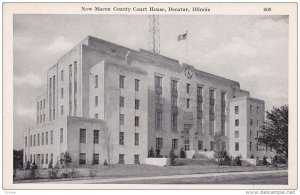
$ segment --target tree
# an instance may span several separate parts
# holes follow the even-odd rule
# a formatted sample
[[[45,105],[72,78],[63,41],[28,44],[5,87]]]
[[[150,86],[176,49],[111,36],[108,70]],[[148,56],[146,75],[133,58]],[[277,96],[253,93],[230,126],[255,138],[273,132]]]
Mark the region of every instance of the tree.
[[[270,112],[268,111],[266,112],[267,116],[265,117],[267,117],[257,139],[259,145],[263,145],[270,148],[274,149],[278,155],[282,156],[284,159],[288,160],[288,105],[284,105],[279,108],[273,107],[273,108]]]
[[[72,162],[72,159],[70,154],[67,150],[64,154],[63,158],[64,164],[66,167],[69,167]]]
[[[14,169],[21,168],[23,165],[23,151],[22,149],[20,150],[13,150],[13,167]]]
[[[111,159],[113,151],[113,143],[111,132],[110,133],[109,129],[106,124],[103,125],[103,129],[104,137],[103,135],[104,141],[104,148],[106,149],[107,155],[108,166],[112,165],[111,164]]]
[[[173,147],[170,152],[170,162],[171,166],[174,166],[175,164],[175,155]]]
[[[225,148],[224,147],[224,136],[222,136],[220,132],[216,132],[214,136],[214,151],[216,156],[218,160],[218,165],[220,165],[220,158],[222,158]]]

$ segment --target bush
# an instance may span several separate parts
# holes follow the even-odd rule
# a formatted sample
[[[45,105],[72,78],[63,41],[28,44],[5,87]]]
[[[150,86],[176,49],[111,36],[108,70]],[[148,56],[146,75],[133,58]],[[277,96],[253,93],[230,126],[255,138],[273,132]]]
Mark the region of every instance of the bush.
[[[92,177],[92,178],[96,176],[97,172],[97,170],[95,169],[90,169],[89,172],[89,176]]]
[[[175,154],[173,148],[170,152],[170,162],[171,166],[174,166],[175,164]]]
[[[51,169],[53,168],[53,160],[51,159],[49,163],[48,168]]]
[[[28,160],[25,166],[25,169],[28,170],[30,169],[30,162]]]
[[[104,165],[104,166],[108,166],[107,160],[105,158]]]
[[[34,179],[38,178],[39,174],[38,168],[36,164],[34,163],[36,162],[34,162],[31,167],[30,170],[30,179]]]
[[[263,165],[267,165],[268,163],[266,159],[267,159],[264,155],[263,160]]]
[[[149,151],[149,157],[152,158],[154,157],[154,151],[152,146],[151,149]]]
[[[225,165],[230,166],[231,164],[232,159],[230,158],[226,151],[222,154],[222,156],[220,160],[220,165]]]
[[[186,158],[186,152],[182,149],[184,148],[181,148],[180,153],[180,158]]]
[[[236,166],[241,166],[242,163],[240,158],[242,157],[239,156],[237,156],[232,160],[231,165]]]
[[[156,150],[156,157],[159,158],[160,156],[160,149],[158,147]]]

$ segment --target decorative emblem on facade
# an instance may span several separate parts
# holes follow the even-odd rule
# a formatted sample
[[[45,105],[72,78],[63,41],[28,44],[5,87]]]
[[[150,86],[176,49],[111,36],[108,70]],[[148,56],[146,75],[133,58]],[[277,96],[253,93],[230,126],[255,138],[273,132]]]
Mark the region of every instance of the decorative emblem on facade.
[[[185,71],[185,76],[189,79],[191,79],[193,75],[193,71],[189,68],[186,68]]]

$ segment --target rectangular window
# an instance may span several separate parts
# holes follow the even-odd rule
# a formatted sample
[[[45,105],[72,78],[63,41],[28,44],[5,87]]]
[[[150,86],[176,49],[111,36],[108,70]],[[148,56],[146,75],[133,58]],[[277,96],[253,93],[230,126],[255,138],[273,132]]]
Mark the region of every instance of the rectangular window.
[[[210,150],[213,151],[214,149],[214,142],[212,140],[210,143]]]
[[[98,88],[98,75],[95,75],[95,88]]]
[[[175,80],[171,80],[171,90],[176,91],[177,91],[177,82],[179,82]]]
[[[61,99],[63,99],[64,95],[64,88],[61,88]]]
[[[189,95],[190,91],[190,86],[189,82],[186,86],[186,91]]]
[[[235,142],[235,151],[239,151],[239,142]]]
[[[43,114],[43,122],[45,122],[45,114]]]
[[[135,80],[135,91],[139,91],[139,84],[140,80],[136,79]]]
[[[157,88],[161,88],[162,86],[162,77],[156,76],[155,77],[155,87]]]
[[[235,138],[239,138],[239,131],[235,131]]]
[[[156,124],[155,122],[156,126],[157,131],[158,130],[162,130],[162,114],[161,110],[156,110]]]
[[[134,164],[140,164],[139,157],[139,155],[134,155]]]
[[[61,81],[65,80],[64,79],[64,72],[65,71],[61,70]]]
[[[250,126],[254,125],[253,124],[253,120],[251,118],[250,120]]]
[[[119,102],[120,106],[119,104],[120,107],[124,107],[124,100],[125,98],[121,96],[120,97],[120,104]]]
[[[139,116],[135,116],[135,126],[137,126],[138,128],[139,124]]]
[[[250,114],[252,114],[252,111],[253,107],[254,106],[250,105]]]
[[[25,147],[27,147],[27,136],[25,136]]]
[[[47,155],[46,153],[45,158],[46,156],[45,163],[48,164],[48,154]]]
[[[215,125],[215,121],[211,119],[209,121],[209,135],[213,136],[215,131],[215,127],[214,129]]]
[[[119,145],[124,145],[124,132],[119,132]]]
[[[63,115],[64,111],[64,106],[62,104],[61,109],[61,115]]]
[[[119,86],[120,88],[124,88],[124,86],[125,76],[120,75],[119,80]]]
[[[98,96],[95,96],[95,107],[98,107]]]
[[[250,139],[252,136],[252,130],[250,130]]]
[[[259,115],[260,109],[261,108],[257,107],[257,115]]]
[[[139,110],[140,100],[139,99],[135,99],[135,109],[138,110]]]
[[[177,106],[177,97],[175,96],[171,96],[171,105],[173,106]]]
[[[120,125],[124,125],[124,114],[120,114]]]
[[[44,154],[42,154],[41,159],[42,157],[41,162],[43,165],[44,163]]]
[[[197,88],[197,96],[202,96],[202,88],[203,87],[199,86]]]
[[[135,146],[138,146],[139,144],[139,133],[135,133]]]
[[[171,130],[173,131],[177,131],[177,113],[172,113],[171,116]]]
[[[93,164],[99,164],[99,154],[95,153],[94,155],[93,153]]]
[[[80,129],[80,143],[86,143],[86,129]]]
[[[40,143],[40,134],[38,134],[37,140],[37,144],[39,147]]]
[[[48,132],[46,132],[46,145],[48,145]]]
[[[156,138],[156,149],[162,149],[163,147],[163,138]]]
[[[239,112],[239,106],[235,106],[235,114],[238,114]]]
[[[95,114],[95,119],[98,119],[98,114]]]
[[[122,154],[119,154],[119,164],[124,164],[124,156],[126,155]]]
[[[30,146],[34,146],[32,144],[33,139],[32,138],[32,134],[30,137]]]
[[[178,139],[172,139],[172,149],[178,149]]]
[[[86,164],[86,153],[80,153],[79,158],[79,163],[80,165],[85,164]]]
[[[63,143],[63,128],[61,128],[60,131],[60,143]]]
[[[251,152],[252,148],[252,142],[250,142],[250,147],[249,149]]]
[[[198,150],[203,150],[203,141],[198,141]]]
[[[94,144],[99,144],[99,130],[94,130],[94,138],[93,141],[94,139]]]
[[[189,108],[190,108],[190,99],[187,99],[187,102],[186,107]]]
[[[34,147],[36,144],[36,135],[34,135]]]
[[[53,131],[51,131],[50,134],[50,143],[53,144]]]
[[[239,119],[235,119],[235,126],[239,126]]]
[[[185,151],[189,151],[190,149],[190,143],[189,139],[185,139],[184,142],[184,149]]]
[[[42,145],[44,145],[44,133],[42,133]]]
[[[53,153],[51,153],[50,156],[50,161],[53,162]]]

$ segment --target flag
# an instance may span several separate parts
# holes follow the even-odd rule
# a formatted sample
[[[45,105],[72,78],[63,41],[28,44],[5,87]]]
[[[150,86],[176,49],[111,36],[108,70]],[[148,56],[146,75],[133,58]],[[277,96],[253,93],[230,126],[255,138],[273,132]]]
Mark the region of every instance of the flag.
[[[177,41],[184,40],[187,38],[187,31],[186,33],[179,35],[178,34]]]

